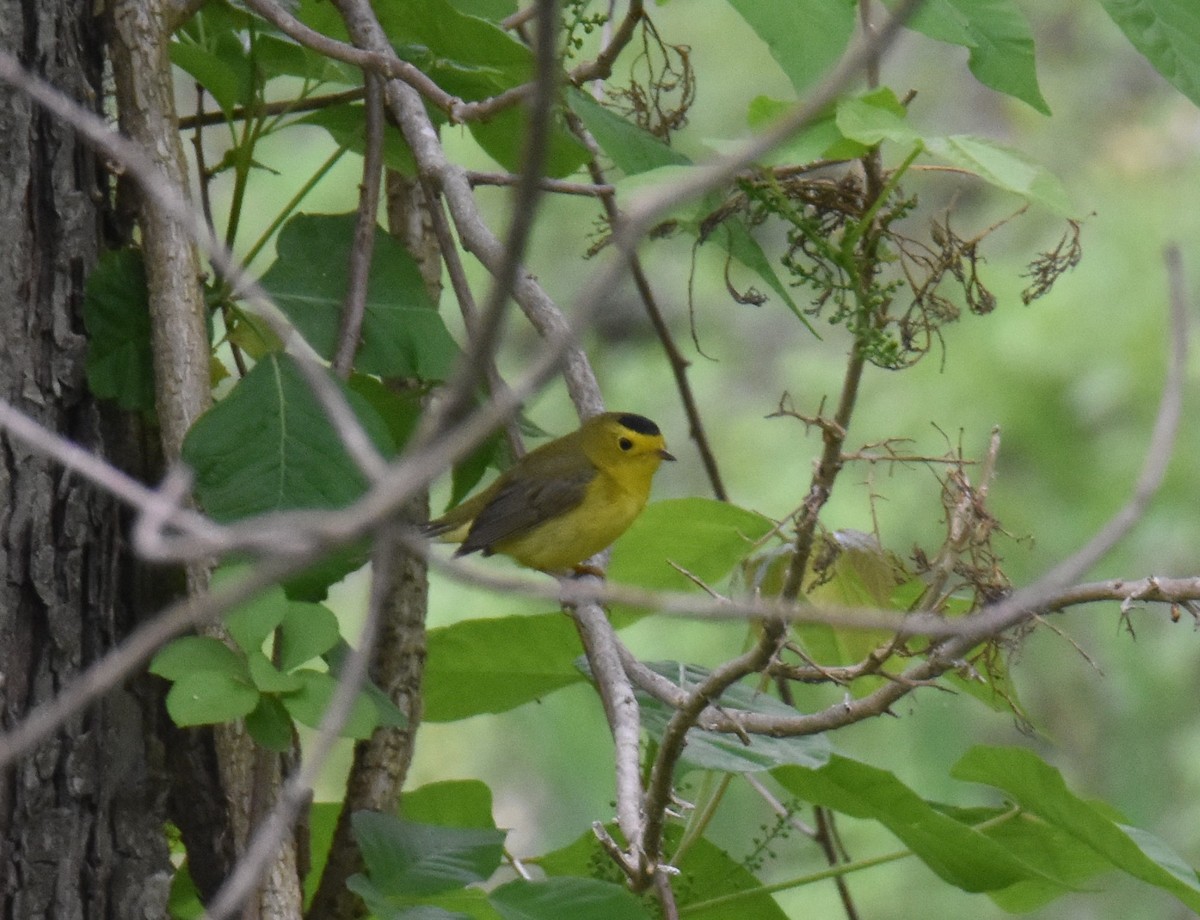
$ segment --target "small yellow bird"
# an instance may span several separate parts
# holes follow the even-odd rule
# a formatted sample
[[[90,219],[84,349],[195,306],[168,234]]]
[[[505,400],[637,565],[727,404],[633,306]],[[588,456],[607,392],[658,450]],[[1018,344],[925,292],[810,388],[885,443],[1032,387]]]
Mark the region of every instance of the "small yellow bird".
[[[505,554],[527,567],[549,573],[593,571],[580,563],[613,543],[632,523],[647,502],[653,476],[663,460],[674,461],[656,424],[641,415],[611,412],[588,419],[579,429],[529,452],[485,489],[427,525],[424,532],[447,542],[461,542],[455,557],[479,551],[484,555]]]

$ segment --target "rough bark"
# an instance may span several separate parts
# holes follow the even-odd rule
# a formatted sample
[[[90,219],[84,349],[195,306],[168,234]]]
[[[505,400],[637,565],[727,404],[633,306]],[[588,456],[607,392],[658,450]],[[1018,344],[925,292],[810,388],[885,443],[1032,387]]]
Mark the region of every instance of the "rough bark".
[[[165,793],[155,736],[158,707],[152,687],[135,679],[63,726],[54,737],[0,776],[0,916],[8,918],[135,918],[163,916],[171,874],[163,833]],[[84,374],[85,342],[81,311],[85,278],[99,253],[104,192],[98,162],[68,127],[49,118],[18,93],[0,87],[0,391],[0,396],[59,433],[128,467],[141,457],[141,442],[132,422],[96,404],[88,392]],[[9,729],[117,643],[137,619],[135,573],[122,541],[122,520],[114,501],[0,434],[0,727]],[[84,106],[99,109],[103,44],[89,5],[67,0],[18,3],[0,0],[0,47]]]

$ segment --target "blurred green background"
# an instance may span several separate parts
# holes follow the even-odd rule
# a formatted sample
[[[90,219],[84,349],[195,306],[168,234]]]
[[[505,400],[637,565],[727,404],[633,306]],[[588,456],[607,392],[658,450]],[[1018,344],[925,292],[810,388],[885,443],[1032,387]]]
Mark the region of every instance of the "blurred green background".
[[[978,458],[995,424],[1004,438],[990,506],[1011,538],[997,542],[1014,584],[1028,583],[1083,543],[1128,497],[1151,427],[1166,366],[1166,244],[1181,246],[1191,291],[1200,290],[1200,111],[1159,77],[1132,49],[1095,0],[1043,0],[1021,4],[1033,27],[1042,91],[1054,114],[1049,118],[979,85],[968,73],[965,52],[908,34],[883,64],[881,81],[901,94],[916,90],[909,117],[929,133],[974,133],[1001,140],[1049,167],[1066,185],[1083,225],[1083,261],[1045,299],[1025,308],[1019,298],[1026,263],[1063,233],[1062,220],[1034,211],[1006,226],[985,245],[984,278],[1000,298],[997,311],[945,329],[945,344],[912,371],[868,371],[850,438],[852,447],[889,438],[910,438],[913,451],[939,454],[956,445]],[[1163,609],[1134,609],[1124,621],[1115,603],[1072,609],[1013,650],[1013,669],[1034,733],[971,700],[931,690],[911,694],[890,717],[848,728],[832,738],[837,749],[893,771],[925,797],[961,804],[985,802],[985,793],[948,779],[947,770],[974,742],[1028,745],[1061,769],[1080,795],[1106,800],[1136,825],[1160,834],[1193,866],[1200,865],[1200,640],[1190,616],[1173,625]],[[803,497],[820,442],[793,419],[767,419],[785,392],[808,413],[840,384],[847,343],[843,330],[820,325],[818,342],[775,299],[758,308],[737,305],[724,292],[722,255],[702,250],[693,265],[690,239],[675,237],[642,248],[658,298],[692,366],[690,372],[732,501],[774,517],[786,515]],[[545,853],[611,813],[611,748],[599,702],[577,686],[510,714],[422,728],[411,784],[452,777],[482,777],[496,793],[498,824],[513,828],[509,845],[519,854]],[[688,0],[650,10],[665,40],[688,45],[698,76],[696,104],[675,145],[700,158],[713,142],[746,136],[746,106],[758,94],[789,99],[791,87],[750,30],[723,1]],[[665,362],[628,284],[615,293],[588,345],[609,406],[655,417],[680,461],[658,475],[656,498],[710,494]],[[1166,487],[1134,532],[1090,577],[1186,575],[1200,571],[1200,440],[1192,359],[1184,424]],[[937,480],[928,468],[850,465],[823,517],[828,528],[872,529],[872,504],[886,547],[907,558],[915,544],[934,551],[943,533]],[[850,877],[863,917],[1004,916],[989,900],[949,889],[913,859]],[[574,292],[596,266],[583,259],[599,208],[572,199],[544,202],[528,265],[568,309]],[[714,663],[741,649],[745,628],[651,617],[624,634],[638,654]],[[1081,894],[1057,901],[1032,916],[1047,918],[1185,917],[1190,914],[1160,892],[1129,880],[1108,879],[1105,895]],[[911,177],[927,218],[953,202],[960,234],[976,231],[1017,207],[969,179],[934,172]],[[283,173],[255,179],[259,195],[276,187],[281,202],[332,147],[318,133],[299,144],[294,132],[268,142],[261,157]],[[516,598],[498,598],[435,578],[431,624],[546,607]],[[738,856],[767,814],[754,795],[736,782],[714,834]],[[304,210],[349,210],[356,192],[358,163],[349,157],[318,189]],[[778,896],[792,916],[841,916],[831,883]],[[551,387],[528,408],[533,420],[556,434],[574,427],[574,415],[561,387]],[[815,848],[795,840],[780,846],[766,877],[787,878],[824,864]],[[899,847],[887,834],[843,818],[843,837],[852,856],[865,857]],[[446,129],[451,154],[478,168],[493,168],[462,131]],[[518,369],[533,342],[515,315],[503,363]],[[504,227],[507,191],[483,190],[494,228]],[[361,577],[335,591],[347,612],[362,601]],[[695,332],[705,355],[697,354],[689,329],[687,289],[693,269]],[[739,285],[761,284],[743,269]]]

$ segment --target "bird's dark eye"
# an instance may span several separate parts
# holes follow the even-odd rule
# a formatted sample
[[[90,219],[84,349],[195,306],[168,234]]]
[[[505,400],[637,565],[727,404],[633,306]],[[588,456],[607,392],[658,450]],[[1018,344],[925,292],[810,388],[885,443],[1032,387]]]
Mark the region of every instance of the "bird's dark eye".
[[[621,437],[618,442],[619,447],[623,451],[628,451],[633,447],[633,442],[629,439],[625,437]]]

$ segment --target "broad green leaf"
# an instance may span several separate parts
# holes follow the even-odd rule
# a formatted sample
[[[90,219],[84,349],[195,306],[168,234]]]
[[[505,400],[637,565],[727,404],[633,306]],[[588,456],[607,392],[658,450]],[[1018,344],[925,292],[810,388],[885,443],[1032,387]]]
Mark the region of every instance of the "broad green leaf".
[[[1057,828],[1028,813],[1018,812],[1010,806],[999,808],[959,808],[943,805],[934,805],[938,809],[961,823],[977,828],[1027,865],[1038,866],[1049,878],[1026,880],[1000,890],[988,892],[988,896],[1003,909],[1015,913],[1028,912],[1065,894],[1064,884],[1072,891],[1095,889],[1095,877],[1112,871],[1112,865],[1084,844]]]
[[[337,644],[340,638],[340,631],[336,616],[326,607],[321,604],[289,601],[279,632],[279,651],[280,667],[285,671],[290,671],[327,652]]]
[[[762,772],[787,764],[798,764],[818,768],[830,758],[830,746],[824,735],[773,738],[765,735],[752,735],[748,744],[736,735],[693,728],[690,732],[680,766],[740,773]],[[735,684],[724,692],[717,702],[723,707],[785,717],[797,716],[796,710],[771,696],[755,691],[743,684]],[[650,668],[685,689],[691,689],[709,677],[709,670],[698,666],[671,662],[647,662]],[[659,739],[675,710],[640,691],[636,691],[641,708],[643,728],[654,738]]]
[[[167,916],[172,920],[201,920],[205,915],[205,909],[186,861],[176,869],[172,881],[167,904]]]
[[[349,103],[341,105],[326,107],[296,120],[295,124],[306,124],[322,128],[327,131],[336,143],[360,155],[365,155],[365,108],[362,104]],[[388,122],[384,129],[382,156],[386,167],[407,176],[416,176],[416,166],[412,153],[399,128]]]
[[[387,695],[384,691],[373,683],[367,681],[362,690],[363,695],[374,707],[376,715],[376,727],[404,728],[408,725],[408,718]],[[343,675],[348,656],[352,653],[352,649],[344,639],[339,639],[333,648],[323,654],[322,658],[327,664],[331,675],[336,679]]]
[[[501,862],[506,832],[487,828],[453,828],[414,822],[379,813],[358,811],[350,819],[371,882],[384,894],[409,897],[430,895],[450,891],[487,880]]]
[[[809,88],[834,65],[846,50],[855,28],[856,4],[853,0],[791,0],[787,3],[776,0],[729,0],[730,4],[763,41],[798,93]]]
[[[815,333],[809,320],[793,299],[787,286],[782,282],[758,241],[750,232],[743,220],[735,217],[723,220],[706,239],[726,250],[733,258],[756,273],[783,301],[797,318],[811,331]]]
[[[910,148],[923,142],[922,136],[907,123],[907,110],[900,102],[891,89],[885,87],[860,96],[844,99],[838,103],[836,113],[836,126],[844,136],[867,146],[873,146],[885,140],[891,141]]]
[[[169,680],[176,681],[195,671],[222,673],[231,677],[247,678],[245,658],[218,639],[210,637],[194,636],[184,636],[171,641],[156,654],[149,665],[148,671]]]
[[[651,915],[639,899],[621,885],[590,878],[560,876],[534,881],[519,879],[500,886],[490,893],[489,900],[504,920],[562,920],[568,916],[572,920],[651,920]]]
[[[518,7],[517,0],[450,0],[454,7],[462,13],[498,22],[516,11]]]
[[[906,27],[919,32],[935,40],[968,48],[974,48],[979,45],[972,32],[970,20],[952,0],[923,0],[905,23]],[[892,5],[892,0],[888,0],[888,5]]]
[[[995,187],[1016,193],[1059,214],[1069,215],[1071,211],[1069,196],[1058,179],[1042,167],[1015,151],[989,140],[965,135],[928,138],[927,147],[929,153],[971,172]]]
[[[244,652],[260,651],[267,638],[283,620],[289,603],[283,588],[273,584],[251,600],[239,606],[226,616],[225,624],[234,640]],[[223,567],[215,572],[213,578],[214,587],[232,581],[246,571],[246,567]]]
[[[517,173],[523,169],[525,144],[529,132],[526,113],[523,108],[515,107],[500,112],[486,120],[472,120],[468,126],[472,135],[483,150],[509,172]],[[543,169],[544,174],[552,178],[563,178],[570,175],[589,160],[590,154],[586,147],[568,131],[560,113],[555,111],[551,114],[545,163]]]
[[[817,571],[811,567],[804,583],[808,587],[807,600],[819,606],[888,609],[896,587],[909,579],[901,561],[881,548],[873,535],[853,530],[840,530],[828,536],[816,554],[821,566]],[[892,633],[885,630],[850,630],[824,624],[796,624],[793,632],[801,641],[807,653],[820,665],[833,666],[854,664],[862,660],[878,647],[892,638]],[[872,677],[858,680],[848,689],[856,696],[866,695],[885,679]]]
[[[1200,6],[1193,0],[1101,0],[1101,5],[1138,51],[1173,85],[1196,105],[1200,107]]]
[[[802,164],[824,159],[852,159],[864,155],[870,147],[851,140],[843,135],[838,127],[834,111],[830,111],[809,124],[806,128],[768,153],[762,160],[763,165],[772,166]],[[750,102],[747,113],[747,125],[756,132],[764,131],[777,119],[793,109],[796,103],[759,96]],[[730,149],[745,142],[727,142]],[[723,144],[715,148],[720,152],[726,152]]]
[[[644,129],[601,105],[579,90],[571,89],[568,93],[568,103],[575,114],[581,119],[600,147],[618,169],[627,175],[633,175],[666,166],[691,165],[690,159]]]
[[[746,866],[744,857],[735,858],[706,838],[699,838],[691,845],[681,868],[690,882],[679,890],[679,904],[690,920],[750,920],[784,920],[788,917],[775,900]],[[706,905],[717,898],[723,899],[721,904]],[[735,900],[726,900],[730,895],[737,895]]]
[[[341,508],[360,496],[368,483],[347,455],[327,417],[291,356],[271,354],[258,363],[227,396],[195,422],[184,441],[182,455],[196,475],[196,493],[206,512],[223,522],[273,511],[301,508]],[[390,437],[378,416],[357,394],[344,389],[345,397],[374,444],[385,454],[391,453]]]
[[[375,377],[352,373],[348,381],[348,386],[374,408],[376,412],[386,425],[397,453],[404,448],[420,420],[423,392],[416,388],[408,388],[397,391],[390,388]]]
[[[404,792],[400,802],[400,815],[406,820],[459,828],[496,828],[492,813],[493,803],[491,789],[480,780],[447,780],[424,785],[414,790]]]
[[[578,635],[569,618],[560,612],[539,615],[467,620],[429,631],[424,682],[425,721],[453,721],[486,712],[503,712],[540,698],[553,691],[583,679],[573,663],[580,653]]]
[[[787,916],[757,878],[746,867],[744,859],[735,859],[702,836],[693,842],[676,868],[680,870],[679,882],[673,886],[681,914],[692,920],[787,920]],[[551,876],[586,875],[595,871],[595,866],[607,864],[609,859],[600,846],[594,833],[588,831],[567,846],[532,860]],[[679,825],[669,825],[666,830],[667,853],[673,852],[678,845],[682,830]],[[710,907],[704,905],[716,897],[723,901]],[[610,833],[618,833],[615,827],[608,827]]]
[[[236,677],[224,671],[193,670],[183,675],[174,682],[166,698],[167,712],[179,727],[226,722],[244,717],[254,710],[260,698],[259,691],[252,686],[247,677]]]
[[[877,821],[890,830],[940,877],[950,884],[970,892],[996,891],[1018,883],[1033,880],[1055,883],[1040,866],[1026,863],[985,834],[935,809],[889,772],[854,760],[834,755],[824,767],[814,770],[798,767],[784,767],[773,772],[773,776],[787,789],[804,800],[858,818]],[[1059,883],[1062,890],[1070,888],[1066,883]]]
[[[257,83],[255,67],[240,30],[245,17],[224,4],[206,4],[176,34],[168,49],[172,63],[184,70],[206,89],[228,117],[238,105],[245,106],[253,102]]]
[[[301,689],[303,685],[303,679],[293,674],[285,673],[278,668],[260,651],[255,650],[248,653],[247,662],[253,684],[261,693],[276,694],[295,692]]]
[[[258,744],[269,750],[281,752],[291,751],[294,737],[294,726],[290,715],[277,697],[272,695],[261,695],[255,709],[245,717],[244,722],[246,729]]]
[[[444,89],[464,99],[479,99],[527,82],[534,74],[534,59],[529,47],[495,24],[479,18],[461,13],[447,0],[407,0],[404,4],[380,4],[377,15],[388,36],[404,55],[407,50],[424,56],[417,63]]]
[[[455,464],[452,471],[452,485],[447,507],[452,507],[464,500],[481,480],[489,467],[502,468],[510,454],[503,432],[497,431],[482,442],[473,450]]]
[[[299,722],[313,728],[318,727],[337,689],[337,680],[328,673],[304,669],[300,669],[291,673],[301,679],[301,687],[297,691],[280,695],[279,699],[290,714]],[[349,716],[340,733],[343,737],[362,739],[369,737],[377,726],[376,709],[364,693],[360,693],[352,705]]]
[[[428,294],[416,263],[402,245],[376,226],[373,258],[369,277],[360,347],[354,365],[361,373],[438,380],[446,378],[459,351]],[[277,258],[260,280],[265,289],[319,354],[331,359],[336,347],[356,215],[297,214],[282,227],[276,243]]]
[[[1159,839],[1140,829],[1128,827],[1112,819],[1097,807],[1081,799],[1069,790],[1059,771],[1028,751],[1015,748],[974,746],[952,768],[951,775],[962,780],[988,784],[1004,791],[1025,809],[1080,841],[1111,862],[1115,868],[1169,892],[1194,911],[1200,910],[1200,882],[1194,869],[1188,866]]]
[[[1049,115],[1050,110],[1038,86],[1033,37],[1027,20],[1014,0],[931,0],[907,23],[910,27],[936,40],[966,46],[969,50],[968,66],[972,74],[985,86],[1023,101],[1041,113]]]
[[[627,532],[615,542],[608,577],[612,582],[656,589],[682,591],[697,591],[696,584],[672,567],[673,563],[707,584],[715,584],[727,576],[752,547],[753,543],[770,531],[773,522],[759,514],[724,502],[700,498],[684,498],[650,503]]]
[[[89,276],[85,286],[83,318],[88,335],[86,370],[89,387],[97,397],[114,400],[125,410],[153,412],[155,404],[153,359],[147,286],[142,255],[139,250],[123,249],[103,254]]]
[[[322,877],[338,822],[343,808],[343,802],[318,802],[310,804],[308,822],[309,836],[309,870],[304,878],[304,906],[309,907]]]
[[[319,53],[308,47],[297,43],[281,33],[270,34],[261,32],[255,37],[252,49],[252,58],[264,80],[279,76],[293,76],[315,83],[327,83],[332,82],[350,85],[361,85],[361,73],[357,68]]]

